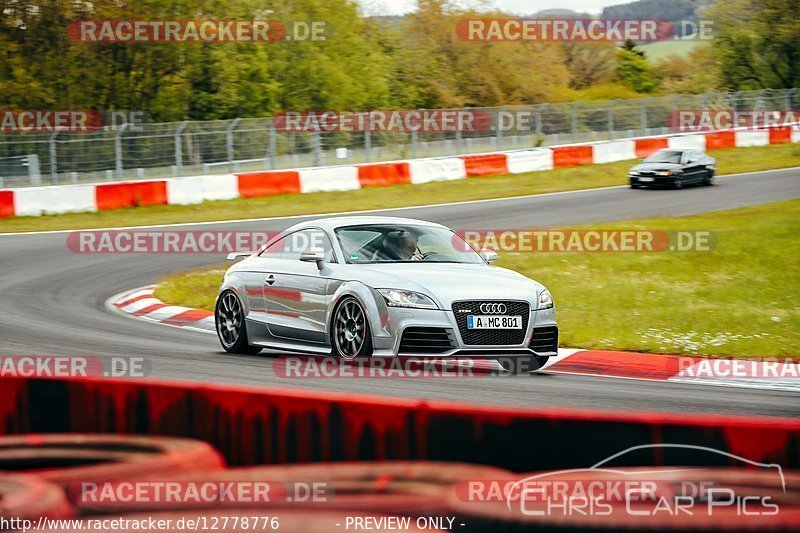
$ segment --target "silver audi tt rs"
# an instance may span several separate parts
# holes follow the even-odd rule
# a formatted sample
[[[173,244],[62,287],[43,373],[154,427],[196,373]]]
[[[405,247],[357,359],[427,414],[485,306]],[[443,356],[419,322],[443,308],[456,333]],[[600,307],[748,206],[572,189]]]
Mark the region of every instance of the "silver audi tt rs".
[[[477,252],[456,233],[442,225],[413,219],[367,216],[319,219],[298,224],[279,234],[258,251],[229,255],[229,259],[248,256],[227,270],[217,298],[215,316],[217,332],[224,350],[234,353],[256,353],[265,348],[287,352],[327,355],[332,353],[347,359],[363,356],[463,356],[499,358],[517,367],[538,368],[557,352],[558,333],[552,296],[542,285],[514,271],[490,265],[498,255],[492,251]]]

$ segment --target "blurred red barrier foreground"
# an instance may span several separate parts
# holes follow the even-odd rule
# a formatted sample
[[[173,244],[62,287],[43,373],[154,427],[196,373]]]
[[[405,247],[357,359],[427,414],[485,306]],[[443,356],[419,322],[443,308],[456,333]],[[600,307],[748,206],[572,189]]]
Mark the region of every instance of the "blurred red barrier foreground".
[[[180,476],[150,476],[120,483],[86,484],[78,491],[70,492],[71,499],[82,514],[104,514],[247,508],[257,512],[271,511],[280,514],[285,510],[302,509],[309,511],[368,511],[373,513],[412,516],[432,516],[446,514],[445,499],[457,483],[473,480],[510,478],[513,474],[505,470],[478,465],[436,462],[382,461],[355,463],[317,463],[300,465],[239,468],[198,473]]]
[[[776,463],[785,468],[800,468],[800,419],[623,412],[485,406],[407,399],[392,399],[361,395],[174,382],[96,378],[72,379],[33,379],[5,377],[0,388],[0,431],[7,433],[105,433],[171,435],[200,439],[219,449],[230,465],[360,460],[436,460],[486,464],[518,472],[562,468],[586,467],[630,447],[645,444],[675,443],[709,447],[754,461]],[[721,455],[714,458],[680,449],[662,448],[640,450],[633,465],[678,465],[731,466],[735,463]]]
[[[15,522],[43,517],[57,519],[74,517],[74,511],[63,492],[58,486],[31,476],[0,475],[0,530],[20,528]]]
[[[459,486],[448,495],[448,509],[467,525],[462,531],[575,531],[579,530],[634,531],[797,531],[800,526],[800,475],[795,472],[716,468],[650,468],[585,469],[518,474],[515,482],[503,484],[502,489],[481,490]],[[483,487],[491,487],[491,483],[484,483]]]
[[[124,436],[107,434],[99,435],[34,434],[30,435],[0,437],[0,471],[34,475],[38,478],[60,486],[70,492],[80,490],[81,484],[87,482],[97,483],[127,479],[147,474],[162,476],[174,475],[222,468],[226,465],[218,452],[205,442],[173,437],[153,437],[129,435]]]

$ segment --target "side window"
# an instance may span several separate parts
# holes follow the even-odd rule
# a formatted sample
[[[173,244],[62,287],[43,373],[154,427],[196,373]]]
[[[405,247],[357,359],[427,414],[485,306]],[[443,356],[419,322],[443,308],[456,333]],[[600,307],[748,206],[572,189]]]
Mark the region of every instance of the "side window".
[[[276,259],[281,258],[284,246],[286,242],[286,238],[284,237],[272,243],[258,255],[262,257],[270,259]]]
[[[330,263],[334,262],[333,248],[330,241],[323,231],[315,229],[307,229],[290,234],[285,238],[286,242],[281,251],[280,259],[298,260],[302,252],[310,248],[319,248],[323,250],[325,254],[325,261]]]

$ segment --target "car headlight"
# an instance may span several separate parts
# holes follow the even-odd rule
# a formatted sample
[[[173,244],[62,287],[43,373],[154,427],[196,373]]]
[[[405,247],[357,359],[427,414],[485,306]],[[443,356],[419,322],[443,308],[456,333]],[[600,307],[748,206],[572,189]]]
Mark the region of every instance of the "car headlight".
[[[631,171],[628,173],[632,176],[638,176],[639,174],[639,172],[637,171]]]
[[[663,171],[658,171],[657,170],[656,175],[663,176],[669,176],[673,174],[673,172],[671,171],[665,170]]]
[[[395,289],[377,289],[379,293],[383,296],[388,306],[395,307],[417,308],[428,309],[438,309],[436,303],[429,297],[420,293],[411,291]]]
[[[546,289],[540,293],[538,303],[538,309],[540,310],[552,308],[554,307],[554,303],[551,295],[549,291]]]

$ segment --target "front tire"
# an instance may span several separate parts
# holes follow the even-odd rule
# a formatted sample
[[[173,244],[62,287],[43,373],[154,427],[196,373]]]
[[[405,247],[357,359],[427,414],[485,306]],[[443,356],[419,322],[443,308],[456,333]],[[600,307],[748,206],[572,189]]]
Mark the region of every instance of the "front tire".
[[[684,188],[684,182],[682,178],[676,178],[673,185],[674,189],[679,190]]]
[[[714,184],[714,172],[715,171],[712,170],[708,171],[706,176],[703,181],[703,185],[708,186],[713,186]]]
[[[223,348],[227,353],[248,354],[256,354],[262,351],[261,347],[249,345],[243,307],[237,295],[230,289],[221,294],[217,301],[215,312],[215,323],[218,337]]]
[[[361,303],[355,297],[347,296],[341,300],[334,311],[331,326],[332,337],[331,341],[333,354],[341,357],[346,360],[352,360],[358,357],[370,356],[373,352],[371,333],[366,313]]]

